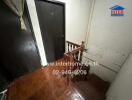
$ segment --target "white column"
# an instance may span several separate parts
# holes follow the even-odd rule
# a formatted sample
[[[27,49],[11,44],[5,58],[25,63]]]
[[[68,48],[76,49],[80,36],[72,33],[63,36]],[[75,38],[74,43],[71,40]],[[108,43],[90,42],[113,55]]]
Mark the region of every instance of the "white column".
[[[27,4],[29,12],[30,17],[31,19],[31,21],[33,28],[34,33],[38,48],[40,57],[41,59],[41,65],[43,66],[47,65],[47,61],[44,47],[42,39],[41,32],[40,28],[37,14],[36,10],[35,1],[33,0],[27,0]]]

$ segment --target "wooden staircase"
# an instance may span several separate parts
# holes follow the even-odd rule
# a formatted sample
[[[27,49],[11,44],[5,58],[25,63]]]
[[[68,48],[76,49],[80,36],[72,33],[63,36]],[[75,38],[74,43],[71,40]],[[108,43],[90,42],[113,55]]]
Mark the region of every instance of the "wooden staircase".
[[[69,42],[71,41],[66,41],[66,51],[65,55],[67,56],[71,56],[69,57],[72,58],[77,61],[81,62],[82,61],[82,57],[85,46],[84,47],[84,42],[82,41],[81,45],[75,43]]]
[[[89,73],[89,69],[90,67],[85,65],[77,66],[72,66],[74,67],[68,66],[61,66],[63,65],[58,66],[54,66],[48,65],[48,66],[26,75],[25,75],[18,79],[13,82],[8,88],[7,95],[7,99],[5,100],[74,100],[73,95],[77,95],[75,96],[79,99],[77,100],[105,100],[105,94],[109,86],[109,84],[108,84],[101,79],[95,75],[90,75],[88,72],[88,74],[84,76],[82,75],[78,75],[72,78],[71,77],[70,75],[62,76],[63,77],[58,77],[55,75],[53,73],[54,70],[62,71],[71,69],[69,70],[75,71],[76,69],[87,70]],[[80,45],[74,45],[74,43],[68,42],[69,48],[67,48],[69,51],[65,53],[64,57],[56,62],[56,63],[63,62],[65,63],[70,62],[74,62],[72,63],[79,62],[81,65],[82,56],[84,48],[84,43]]]
[[[84,71],[87,73],[82,75],[80,74],[73,76],[75,77],[70,78],[71,76],[70,77],[69,75],[70,80],[75,81],[82,80],[86,80],[89,73],[90,67],[89,65],[86,65],[82,63],[83,52],[85,47],[84,44],[83,40],[82,43],[80,45],[75,43],[69,42],[71,41],[66,41],[66,54],[65,52],[64,57],[67,61],[71,62],[79,64],[78,65],[66,67],[68,68],[65,70],[71,70],[73,72],[77,70]]]

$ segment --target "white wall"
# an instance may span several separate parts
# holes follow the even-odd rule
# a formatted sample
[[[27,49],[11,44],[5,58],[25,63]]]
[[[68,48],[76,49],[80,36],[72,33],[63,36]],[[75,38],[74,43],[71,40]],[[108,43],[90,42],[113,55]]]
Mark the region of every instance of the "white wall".
[[[106,81],[112,82],[116,75],[116,73],[107,68],[105,68],[107,67],[103,65],[96,61],[94,61],[91,59],[86,57],[85,54],[85,52],[82,60],[82,63],[87,64],[91,65],[90,66],[90,73],[94,73],[95,74],[101,78]]]
[[[97,61],[102,64],[106,66],[114,71],[118,72],[120,69],[121,65],[122,65],[132,49],[132,32],[132,27],[131,29],[132,23],[132,5],[131,7],[132,1],[130,0],[96,0],[93,15],[92,22],[90,30],[90,34],[87,49],[88,47],[88,51],[86,55],[87,57],[92,59],[93,60]],[[120,5],[126,8],[125,11],[125,16],[123,17],[111,17],[111,12],[109,8],[115,5]],[[109,74],[110,78],[115,77],[111,74]],[[104,76],[108,74],[106,71],[104,74]],[[103,73],[103,68],[102,71]],[[104,70],[106,70],[105,68]],[[112,73],[114,73],[113,71]],[[96,68],[95,69],[96,71]]]
[[[85,40],[85,36],[87,31],[88,21],[90,9],[90,1],[92,0],[57,0],[55,1],[60,1],[65,3],[66,7],[66,40],[77,43],[80,43]],[[53,1],[55,0],[50,0]]]
[[[121,69],[115,80],[111,86],[111,87],[108,92],[107,95],[107,100],[132,100],[132,54],[131,54]]]
[[[67,13],[66,18],[67,16],[66,21],[67,22],[66,24],[67,28],[66,26],[66,39],[73,42],[78,43],[80,43],[85,40],[85,36],[87,31],[88,24],[88,20],[90,11],[90,0],[70,0],[67,2],[66,9],[66,15]]]

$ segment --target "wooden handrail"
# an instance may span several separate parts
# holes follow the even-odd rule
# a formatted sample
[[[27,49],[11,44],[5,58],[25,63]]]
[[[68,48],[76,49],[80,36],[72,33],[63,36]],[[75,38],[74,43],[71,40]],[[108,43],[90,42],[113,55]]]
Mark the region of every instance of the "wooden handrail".
[[[72,60],[72,58],[73,58],[78,61],[81,62],[82,61],[82,57],[84,49],[84,43],[83,41],[81,45],[80,45],[67,41],[66,40],[67,44],[67,52],[65,54],[66,56],[70,56]]]
[[[64,55],[65,60],[68,61],[73,62],[71,63],[78,62],[81,64],[83,52],[85,47],[84,44],[84,43],[83,41],[81,45],[80,45],[67,41],[66,40],[67,50],[67,51]],[[74,71],[75,68],[82,67],[80,66],[69,66],[71,67],[66,67],[67,70],[71,69],[69,70]],[[68,85],[71,77],[71,76],[67,75]]]
[[[67,43],[78,47],[81,46],[75,43],[69,42],[71,41],[66,41]]]

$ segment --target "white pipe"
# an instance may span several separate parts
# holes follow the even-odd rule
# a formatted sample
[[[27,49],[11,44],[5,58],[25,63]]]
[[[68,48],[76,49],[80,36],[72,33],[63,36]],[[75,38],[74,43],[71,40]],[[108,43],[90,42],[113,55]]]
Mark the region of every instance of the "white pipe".
[[[88,22],[88,26],[87,31],[85,37],[85,47],[88,47],[88,45],[90,33],[92,21],[94,9],[95,8],[95,4],[96,0],[92,0],[90,12]]]

